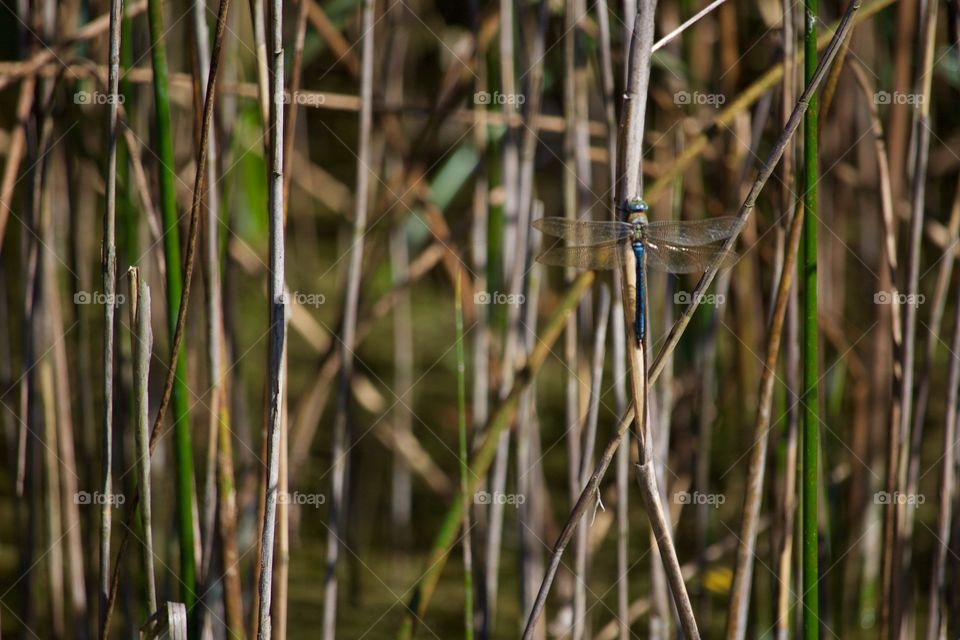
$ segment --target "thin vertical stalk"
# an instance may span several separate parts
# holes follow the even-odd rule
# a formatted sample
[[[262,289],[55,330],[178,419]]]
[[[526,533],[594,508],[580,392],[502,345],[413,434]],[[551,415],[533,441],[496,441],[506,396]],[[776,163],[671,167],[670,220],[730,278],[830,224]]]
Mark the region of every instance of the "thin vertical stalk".
[[[592,375],[589,401],[583,436],[582,454],[579,472],[579,484],[581,488],[589,482],[592,469],[600,404],[601,386],[603,376],[607,329],[610,312],[610,290],[602,285],[599,297],[592,365]],[[578,640],[584,638],[587,626],[586,594],[588,575],[588,545],[589,523],[585,520],[580,523],[577,533],[575,568],[576,576],[573,639]]]
[[[217,450],[220,413],[219,407],[222,372],[221,355],[221,287],[219,263],[219,195],[217,176],[217,143],[212,118],[208,125],[207,142],[205,241],[203,269],[206,286],[205,307],[207,343],[207,364],[209,380],[208,406],[209,410],[207,452],[201,522],[201,557],[199,578],[203,594],[211,593],[211,573],[214,554],[214,532],[217,502]],[[208,36],[207,8],[205,3],[197,2],[192,5],[194,39],[197,57],[198,86],[205,87],[209,84],[210,55]],[[212,620],[212,610],[205,605],[201,610],[202,622],[199,628],[206,629]]]
[[[155,107],[155,119],[160,195],[167,280],[167,316],[172,345],[171,370],[158,414],[158,423],[164,412],[169,395],[172,391],[175,436],[176,492],[176,504],[180,549],[180,579],[183,591],[181,598],[190,612],[193,608],[196,591],[196,573],[193,513],[193,466],[187,401],[186,370],[181,344],[177,338],[179,309],[188,298],[184,293],[185,285],[181,275],[180,244],[175,188],[174,161],[168,89],[168,73],[161,0],[149,0],[148,7]]]
[[[395,385],[401,396],[412,393],[414,385],[413,372],[414,361],[413,344],[413,320],[409,290],[404,289],[398,295],[394,319]],[[410,534],[412,501],[412,480],[409,466],[400,454],[395,452],[392,465],[391,500],[391,517],[396,541],[408,542]],[[391,269],[394,287],[409,279],[409,253],[405,226],[399,223],[391,232],[390,243]],[[410,437],[412,433],[413,417],[411,409],[412,398],[396,403],[392,428],[395,432],[395,437]]]
[[[116,248],[115,244],[116,222],[117,138],[119,94],[120,33],[122,21],[122,0],[111,0],[110,16],[108,88],[111,98],[108,110],[106,210],[103,227],[102,275],[105,298],[104,311],[105,315],[103,365],[103,410],[101,455],[102,473],[101,494],[109,497],[112,493],[112,472],[113,397],[114,377],[113,366],[114,354],[116,271]],[[99,566],[100,588],[100,621],[105,620],[110,588],[110,561],[112,504],[106,499],[100,507],[100,557]]]
[[[542,474],[541,445],[536,417],[535,389],[528,389],[521,398],[518,410],[518,427],[516,463],[517,469],[517,493],[527,498],[519,505],[520,535],[522,624],[532,609],[537,588],[543,573],[543,556],[542,551],[544,508],[549,502],[549,497]],[[540,285],[542,281],[543,266],[535,261],[530,267],[525,305],[524,332],[524,354],[527,358],[536,344]],[[541,235],[537,235],[528,239],[528,255],[535,255],[539,252]],[[530,215],[535,219],[542,216],[543,206],[542,201],[534,201]],[[546,625],[542,624],[534,631],[540,640],[546,638]]]
[[[157,610],[157,600],[152,527],[152,509],[149,446],[149,367],[152,354],[153,336],[151,322],[151,298],[149,286],[144,283],[139,268],[131,267],[128,273],[130,300],[131,345],[134,356],[134,371],[133,382],[134,388],[135,450],[140,501],[140,521],[143,539],[142,552],[147,600],[147,617],[152,616]]]
[[[949,549],[953,511],[953,497],[955,480],[956,438],[958,411],[958,388],[960,384],[960,337],[960,304],[956,304],[957,311],[955,318],[954,336],[952,342],[945,414],[945,421],[939,507],[929,594],[926,640],[934,640],[948,636],[946,627],[948,618],[942,611],[946,602],[945,585],[947,553]]]
[[[579,26],[576,8],[576,0],[564,0],[563,73],[563,112],[564,118],[562,196],[564,216],[570,221],[576,220],[580,212],[577,207],[579,170],[577,158],[578,131],[576,65],[577,53],[576,42]],[[570,504],[574,506],[579,488],[580,450],[582,442],[580,437],[581,421],[580,399],[578,314],[569,315],[564,337],[563,360],[565,364],[565,438],[567,450],[567,488]],[[564,285],[572,282],[578,272],[574,267],[567,267],[564,271]],[[573,606],[575,620],[579,603],[574,585]],[[565,244],[572,247],[573,239],[568,239]],[[580,577],[574,574],[573,580],[576,585]]]
[[[502,94],[508,98],[501,108],[507,128],[502,139],[502,179],[504,196],[503,209],[504,226],[503,233],[503,276],[513,296],[520,295],[526,264],[526,240],[529,226],[519,216],[528,212],[519,210],[520,185],[519,178],[519,158],[516,127],[516,102],[513,98],[516,92],[514,30],[515,5],[512,0],[500,0],[499,56]],[[505,504],[492,499],[489,509],[485,565],[486,615],[485,620],[488,633],[492,633],[495,626],[499,585],[499,571]],[[501,400],[510,389],[517,359],[520,352],[519,305],[508,306],[505,345],[503,353],[503,377],[500,392]],[[490,493],[495,496],[505,490],[510,448],[511,431],[505,431],[501,436],[490,482]]]
[[[361,106],[360,115],[354,219],[343,316],[342,363],[332,445],[333,467],[326,556],[326,570],[324,596],[323,636],[325,640],[333,640],[335,636],[338,582],[336,572],[343,526],[340,520],[344,509],[343,500],[348,460],[346,445],[350,381],[352,377],[354,348],[361,273],[369,198],[373,88],[374,38],[374,0],[364,0],[362,31],[362,67],[360,84]]]
[[[229,411],[228,392],[225,380],[221,387],[220,412],[218,435],[218,455],[217,466],[218,496],[219,504],[217,509],[219,534],[221,545],[222,564],[224,568],[224,590],[225,624],[229,637],[238,640],[244,640],[243,603],[241,584],[239,573],[239,555],[237,547],[237,510]]]
[[[270,160],[268,185],[269,195],[269,264],[270,270],[269,293],[269,342],[267,392],[269,415],[267,442],[267,465],[261,539],[258,584],[258,613],[257,636],[259,640],[268,640],[271,636],[271,606],[280,446],[284,386],[283,373],[283,354],[286,340],[285,251],[283,187],[283,120],[284,54],[282,36],[283,0],[271,0],[269,17],[271,25],[270,58],[269,140]]]
[[[541,237],[537,234],[531,236],[526,230],[531,219],[542,215],[542,202],[534,201],[534,174],[536,154],[539,141],[538,122],[542,99],[543,69],[547,7],[548,3],[541,0],[536,13],[532,44],[529,55],[530,65],[526,75],[524,124],[522,135],[518,186],[519,196],[518,214],[520,235],[526,243],[517,249],[523,252],[522,271],[526,273],[527,296],[524,300],[526,319],[516,318],[522,325],[524,357],[533,347],[537,318],[537,303],[542,270],[535,261],[527,268],[528,257],[537,254]],[[546,492],[538,490],[541,477],[539,431],[535,424],[535,400],[533,391],[528,391],[521,400],[517,433],[517,493],[526,497],[518,512],[521,524],[519,531],[522,615],[524,620],[531,609],[542,572],[542,544],[543,505],[548,499]],[[545,627],[541,626],[539,633],[545,634]]]
[[[461,542],[463,555],[464,575],[464,639],[473,640],[473,599],[472,556],[470,537],[471,528],[470,521],[469,466],[466,421],[465,361],[463,341],[464,334],[461,281],[458,273],[455,290],[455,312],[456,334],[458,427],[460,489],[462,504],[461,525],[464,533]]]
[[[787,251],[779,279],[774,312],[769,330],[765,362],[760,384],[759,403],[755,420],[754,441],[749,465],[741,528],[727,622],[726,640],[741,640],[745,637],[747,628],[747,615],[752,585],[756,539],[758,532],[766,466],[767,449],[776,369],[781,337],[792,286],[796,255],[800,243],[804,214],[800,208],[791,222]]]
[[[934,61],[938,2],[927,2],[920,5],[925,7],[919,43],[919,64],[916,91],[917,102],[913,135],[915,154],[913,167],[912,202],[908,271],[906,315],[904,325],[905,334],[903,396],[900,431],[899,487],[910,496],[916,491],[916,478],[919,472],[920,440],[922,436],[922,413],[925,409],[926,397],[917,397],[916,436],[911,434],[914,418],[912,414],[918,304],[908,304],[918,299],[926,189],[927,167],[929,159],[931,87]],[[915,509],[896,503],[889,506],[897,510],[898,536],[903,537],[898,543],[900,569],[894,571],[893,576],[898,582],[891,593],[900,595],[900,612],[913,612],[913,583],[910,570]],[[930,321],[930,332],[939,331],[940,313],[936,308],[943,303],[936,299]],[[891,630],[899,631],[901,622],[898,616],[892,619]],[[938,339],[930,336],[931,343]]]
[[[630,327],[628,352],[631,368],[631,388],[636,415],[636,430],[639,446],[639,462],[636,468],[638,483],[677,609],[685,636],[690,640],[695,640],[700,637],[687,590],[680,569],[669,525],[664,514],[654,466],[655,460],[649,435],[648,410],[646,399],[648,379],[646,345],[633,335],[636,292],[636,277],[635,260],[628,254],[621,281],[626,326]],[[621,126],[620,150],[623,161],[619,166],[617,201],[620,206],[643,195],[642,148],[654,31],[656,0],[647,0],[640,4],[630,48],[627,84]]]
[[[617,508],[617,616],[620,640],[627,640],[630,632],[629,617],[629,562],[628,558],[629,528],[628,494],[629,490],[629,447],[618,448],[616,466]],[[617,131],[611,34],[609,20],[609,8],[606,0],[598,0],[596,8],[600,35],[601,77],[607,128],[607,152],[611,218],[617,219],[616,195],[617,165]],[[627,411],[626,329],[624,323],[622,296],[614,295],[612,301],[612,370],[616,412],[619,418]],[[619,291],[621,274],[614,270],[614,290]]]
[[[279,496],[284,496],[277,506],[277,543],[274,576],[276,598],[273,603],[274,629],[277,639],[286,640],[287,632],[289,577],[289,520],[290,510],[289,489],[288,422],[287,387],[285,386],[282,393],[280,411],[281,415],[279,444],[280,448],[278,462],[279,466],[277,487]],[[288,344],[285,339],[281,359],[281,377],[286,380],[288,374],[287,361]],[[284,318],[285,332],[288,318]]]
[[[817,234],[818,212],[817,206],[818,138],[818,100],[815,92],[810,97],[804,117],[803,220],[800,261],[801,277],[803,284],[801,292],[802,388],[802,416],[801,427],[802,451],[801,464],[802,590],[801,595],[804,639],[815,640],[819,637],[818,512],[819,402],[818,385],[819,369],[817,294]],[[817,44],[816,40],[817,0],[805,0],[804,59],[805,87],[812,86],[817,67]]]

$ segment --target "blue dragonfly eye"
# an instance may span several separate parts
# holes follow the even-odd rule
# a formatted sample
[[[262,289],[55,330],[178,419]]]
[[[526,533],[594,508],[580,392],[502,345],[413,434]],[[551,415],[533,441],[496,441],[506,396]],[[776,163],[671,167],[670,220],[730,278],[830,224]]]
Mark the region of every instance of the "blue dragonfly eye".
[[[644,213],[648,211],[649,207],[643,199],[637,198],[628,200],[625,204],[625,208],[628,213]]]

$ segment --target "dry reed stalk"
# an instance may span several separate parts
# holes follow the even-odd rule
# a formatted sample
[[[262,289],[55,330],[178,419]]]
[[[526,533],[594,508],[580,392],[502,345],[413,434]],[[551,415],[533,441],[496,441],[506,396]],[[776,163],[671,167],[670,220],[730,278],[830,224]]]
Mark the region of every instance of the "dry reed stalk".
[[[929,152],[929,103],[936,21],[936,3],[931,3],[922,14],[923,33],[918,45],[922,63],[918,69],[917,94],[925,99],[918,104],[914,130],[915,148],[906,280],[904,292],[908,300],[915,299],[918,292],[922,233],[924,220],[926,171]],[[903,614],[913,595],[904,591],[904,561],[910,558],[909,542],[912,522],[906,512],[906,505],[890,504],[885,518],[884,588],[884,605],[881,610],[881,629],[885,637],[899,638]],[[888,490],[891,496],[906,490],[910,454],[911,428],[917,320],[917,305],[907,304],[903,309],[903,345],[898,357],[901,374],[898,392],[900,408],[896,430],[891,429],[890,454],[888,462],[896,471],[895,475],[888,470]],[[893,172],[895,165],[891,156],[891,185],[896,199],[896,178]]]
[[[746,636],[748,610],[752,585],[756,540],[758,532],[766,466],[767,450],[776,369],[783,326],[785,321],[802,228],[803,209],[799,208],[791,221],[787,252],[781,272],[775,298],[776,302],[769,330],[765,361],[760,385],[759,402],[754,427],[754,438],[749,465],[742,519],[725,636],[729,640],[741,640]]]
[[[270,266],[269,287],[269,347],[266,397],[268,410],[266,449],[267,464],[264,489],[259,558],[257,599],[258,615],[256,633],[258,640],[269,640],[272,634],[271,609],[280,455],[284,389],[283,358],[286,342],[285,248],[283,188],[283,123],[284,55],[282,36],[283,0],[270,0],[270,63],[269,138],[269,174],[268,185]]]
[[[215,553],[215,532],[217,500],[217,450],[220,412],[219,408],[222,371],[221,356],[222,292],[219,262],[219,224],[218,151],[215,124],[211,118],[207,135],[206,208],[204,222],[206,230],[202,268],[206,287],[205,301],[207,364],[209,378],[207,455],[202,505],[200,569],[198,579],[202,593],[210,593],[212,564]],[[197,2],[192,7],[194,44],[197,62],[197,87],[206,87],[209,81],[210,53],[206,4]],[[200,628],[206,631],[212,623],[212,609],[205,605],[201,611]]]
[[[12,204],[15,186],[18,179],[19,167],[24,155],[26,147],[26,129],[34,101],[36,82],[36,75],[29,75],[24,78],[20,88],[20,93],[15,111],[16,125],[12,129],[9,145],[7,149],[3,175],[0,181],[0,249],[2,247],[8,216],[13,211]]]
[[[283,386],[279,445],[280,449],[278,463],[279,467],[277,488],[279,496],[285,496],[277,505],[277,526],[276,559],[274,567],[274,582],[276,590],[276,597],[273,601],[274,629],[270,630],[277,638],[287,639],[287,632],[289,577],[290,541],[289,527],[290,511],[288,465],[289,467],[288,444],[288,434],[287,387]],[[288,375],[287,358],[288,342],[284,340],[281,362],[282,378],[287,379]],[[286,334],[287,317],[284,321]]]
[[[151,301],[150,288],[143,280],[139,268],[131,267],[128,272],[128,281],[130,296],[130,309],[131,345],[133,356],[134,373],[133,377],[135,441],[135,454],[137,462],[137,483],[141,497],[140,510],[140,523],[143,537],[142,556],[146,594],[147,616],[151,617],[158,609],[154,563],[154,551],[152,527],[152,505],[149,445],[149,366],[152,355],[153,337],[151,322]]]
[[[122,0],[111,0],[110,18],[108,90],[111,98],[107,114],[107,167],[106,208],[103,225],[103,248],[101,268],[105,299],[103,370],[103,410],[101,450],[102,473],[101,490],[103,496],[112,496],[114,352],[116,280],[116,247],[115,243],[116,217],[117,143],[119,90],[120,35],[122,15]],[[102,624],[107,616],[110,582],[112,504],[107,500],[100,507],[99,552],[100,619]],[[103,636],[109,630],[103,625]]]
[[[526,272],[527,258],[528,210],[519,210],[521,193],[517,131],[512,123],[516,118],[516,100],[508,99],[501,109],[508,124],[502,142],[503,230],[503,276],[511,296],[522,296],[523,276]],[[499,571],[505,504],[494,499],[489,508],[485,565],[485,580],[486,600],[485,621],[488,633],[495,629],[499,583]],[[499,34],[500,84],[503,95],[513,98],[517,91],[515,73],[514,18],[515,6],[512,0],[501,0],[499,8],[500,27]],[[520,340],[520,304],[508,305],[505,344],[503,351],[503,374],[499,394],[501,401],[512,387],[513,373],[521,357]],[[510,448],[510,431],[504,431],[501,436],[490,480],[490,494],[497,495],[505,492]]]
[[[954,336],[952,342],[945,410],[945,421],[938,518],[933,555],[928,607],[926,640],[934,640],[947,637],[948,615],[944,613],[946,602],[945,586],[947,553],[949,549],[953,516],[956,454],[956,437],[958,413],[958,387],[960,387],[960,359],[956,354],[960,353],[960,304],[958,304],[955,319]],[[955,202],[955,211],[957,207],[959,198]]]
[[[296,133],[299,102],[298,97],[302,79],[303,50],[305,39],[308,8],[309,4],[308,0],[298,0],[298,12],[295,29],[295,35],[289,94],[290,98],[284,133],[284,154],[285,168],[283,197],[284,205],[284,220],[286,220],[286,212],[289,207],[289,192],[293,172],[292,168],[294,159],[293,150]]]
[[[549,495],[542,477],[541,448],[538,425],[536,421],[535,391],[531,387],[522,396],[518,409],[517,462],[517,493],[527,498],[519,507],[520,534],[522,623],[532,610],[537,586],[543,575],[542,547],[545,505],[549,503]],[[528,357],[536,345],[540,288],[544,269],[540,263],[535,262],[531,265],[527,278],[528,282],[524,328],[524,356]],[[540,235],[529,239],[528,255],[536,255],[540,248]],[[534,219],[542,217],[543,203],[535,200],[530,213]],[[541,621],[534,631],[537,640],[544,640],[546,636],[546,624]]]
[[[324,590],[323,638],[333,640],[335,634],[338,582],[336,572],[342,535],[347,523],[340,520],[344,508],[343,499],[348,466],[347,431],[350,380],[352,375],[360,284],[370,185],[371,140],[375,33],[374,28],[374,0],[364,0],[361,37],[362,43],[362,70],[360,84],[362,103],[357,160],[357,176],[354,217],[343,314],[342,360],[332,447],[333,468],[326,555],[326,570]]]
[[[598,0],[596,9],[600,36],[601,79],[606,120],[607,159],[611,218],[616,220],[617,128],[611,34],[609,20],[609,10],[606,0]],[[618,451],[616,473],[617,497],[617,597],[620,640],[627,640],[630,632],[627,620],[629,607],[629,572],[628,563],[629,519],[628,504],[629,446]],[[623,302],[620,296],[612,296],[612,373],[614,381],[615,406],[618,418],[627,411],[626,370],[626,329],[624,325]],[[614,290],[620,291],[620,273],[614,270]]]
[[[606,347],[606,338],[610,308],[610,291],[606,286],[602,286],[600,292],[591,371],[592,370],[589,400],[583,433],[582,456],[580,463],[579,478],[581,487],[589,482],[595,445]],[[573,639],[578,640],[583,638],[588,627],[586,616],[586,586],[588,578],[588,545],[589,523],[582,521],[579,526],[577,534],[576,555],[574,568],[577,578],[575,589],[575,596],[578,604],[574,609]]]

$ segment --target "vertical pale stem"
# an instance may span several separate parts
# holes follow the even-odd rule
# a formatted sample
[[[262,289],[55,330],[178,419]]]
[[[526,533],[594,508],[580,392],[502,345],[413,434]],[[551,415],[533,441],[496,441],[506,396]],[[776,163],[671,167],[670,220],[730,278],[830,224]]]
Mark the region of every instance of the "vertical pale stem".
[[[110,10],[108,88],[111,98],[108,110],[108,131],[106,207],[103,229],[102,275],[105,298],[104,311],[105,315],[103,365],[103,409],[101,462],[102,466],[101,495],[110,496],[112,492],[112,475],[113,391],[114,329],[116,278],[116,252],[115,241],[117,162],[117,131],[119,100],[120,31],[122,20],[122,0],[112,0]],[[100,622],[105,621],[110,589],[110,550],[112,505],[106,499],[100,508]]]
[[[282,18],[283,0],[271,0],[270,8],[271,34],[269,123],[270,138],[269,209],[269,243],[270,247],[269,316],[270,327],[268,384],[269,426],[267,441],[267,464],[258,587],[259,607],[257,637],[261,640],[268,640],[271,636],[271,608],[275,525],[279,471],[280,438],[283,389],[283,353],[285,341],[286,299],[284,289],[285,250],[283,216],[283,124],[284,55],[282,39]]]
[[[149,441],[149,367],[152,354],[153,337],[151,322],[151,299],[150,288],[144,283],[139,269],[133,266],[128,273],[130,296],[130,320],[133,331],[131,335],[134,371],[133,381],[134,389],[135,455],[137,462],[137,474],[140,497],[140,521],[143,539],[142,552],[147,597],[148,617],[157,611],[157,600],[152,529],[152,512]]]
[[[816,640],[819,636],[818,510],[819,396],[817,387],[819,372],[819,338],[817,308],[817,153],[818,131],[817,119],[818,101],[815,93],[810,96],[804,119],[804,164],[803,175],[804,227],[801,241],[802,317],[801,329],[802,349],[803,406],[802,415],[802,486],[801,514],[802,546],[802,601],[803,632],[805,640]],[[817,64],[816,24],[817,18],[817,0],[805,0],[804,61],[805,86],[812,86]]]
[[[323,638],[333,640],[335,636],[338,586],[336,572],[343,527],[340,519],[344,510],[343,500],[347,466],[346,439],[350,381],[353,369],[353,358],[361,273],[369,196],[373,89],[374,23],[374,0],[364,0],[362,31],[362,51],[360,131],[358,145],[354,220],[343,317],[342,362],[332,447],[333,467],[326,556],[326,570],[324,596]]]

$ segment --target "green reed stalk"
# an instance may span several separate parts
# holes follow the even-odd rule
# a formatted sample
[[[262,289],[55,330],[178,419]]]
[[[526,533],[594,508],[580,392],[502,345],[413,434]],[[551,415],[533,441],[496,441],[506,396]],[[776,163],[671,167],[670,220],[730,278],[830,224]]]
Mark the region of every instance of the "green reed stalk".
[[[818,393],[817,250],[817,189],[818,100],[815,92],[810,98],[804,121],[804,203],[803,235],[801,241],[802,317],[801,323],[803,404],[802,415],[802,440],[801,503],[803,635],[806,640],[816,640],[819,636],[818,577],[818,456],[819,452]],[[817,39],[816,34],[817,0],[805,0],[804,57],[804,78],[807,85],[812,82],[817,66]]]
[[[168,86],[168,73],[166,51],[163,37],[162,0],[149,0],[148,9],[155,107],[155,132],[159,167],[159,195],[162,218],[167,287],[167,315],[171,342],[175,333],[182,294],[180,243],[175,188],[174,164]],[[194,487],[192,451],[189,424],[185,362],[182,346],[176,355],[174,366],[176,375],[172,394],[175,441],[174,445],[178,528],[179,533],[180,567],[179,579],[183,587],[182,599],[188,611],[192,611],[196,598],[196,565],[194,551],[193,491]]]
[[[464,639],[473,640],[473,596],[470,512],[469,474],[468,447],[467,443],[466,420],[465,361],[463,341],[464,333],[461,280],[458,273],[455,290],[455,313],[456,337],[458,422],[460,486],[462,502],[463,551],[464,573]]]

